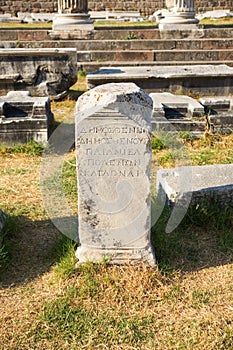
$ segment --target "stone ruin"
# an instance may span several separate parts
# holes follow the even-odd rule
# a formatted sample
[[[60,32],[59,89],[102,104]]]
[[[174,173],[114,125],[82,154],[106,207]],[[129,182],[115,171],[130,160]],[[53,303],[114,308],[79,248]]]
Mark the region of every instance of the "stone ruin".
[[[72,0],[74,1],[66,0],[58,0],[58,14],[54,17],[53,22],[53,26],[52,30],[51,37],[62,38],[67,38],[72,32],[76,32],[76,38],[82,39],[86,38],[90,38],[94,29],[93,21],[90,19],[90,15],[88,13],[88,0]]]
[[[176,204],[181,206],[191,199],[191,204],[197,204],[215,202],[221,207],[232,205],[233,193],[233,164],[215,164],[213,165],[184,167],[169,169],[162,169],[157,172],[157,191],[160,197],[164,197],[165,195],[168,204],[172,207]],[[181,182],[181,178],[185,172],[190,175],[190,179],[186,179],[189,183],[184,190]]]
[[[97,87],[87,92],[80,97],[76,106],[76,141],[79,218],[79,236],[80,244],[76,253],[79,263],[87,261],[100,261],[104,258],[109,258],[111,263],[120,264],[129,262],[134,263],[141,261],[154,265],[155,259],[150,239],[152,190],[151,185],[151,140],[152,130],[151,125],[152,103],[151,97],[133,83],[109,83]],[[171,212],[172,224],[179,220],[177,206],[185,208],[180,211],[185,213],[190,203],[196,203],[201,204],[203,200],[216,201],[221,206],[232,205],[233,183],[232,170],[233,164],[217,164],[209,166],[183,167],[171,169],[161,169],[156,173],[157,185],[157,195],[163,204],[168,202],[171,207],[175,206],[177,211]],[[202,112],[204,107],[197,104],[192,104],[192,100],[183,98],[185,110],[189,104],[188,112],[193,114]],[[153,96],[154,104],[160,105],[158,96]],[[164,95],[164,102],[169,96]]]
[[[84,94],[79,98],[76,108],[76,138],[78,178],[79,216],[79,237],[81,245],[77,250],[76,255],[79,262],[92,261],[100,261],[104,258],[110,257],[110,263],[121,263],[145,261],[150,264],[154,264],[154,256],[150,240],[150,193],[151,141],[150,143],[152,102],[151,98],[133,83],[125,84],[109,84],[98,87]]]
[[[12,90],[29,90],[32,96],[49,96],[52,98],[58,98],[66,94],[68,89],[77,81],[77,56],[76,49],[69,48],[61,49],[33,49],[16,48],[12,49],[0,49],[0,60],[1,64],[0,81],[0,89],[2,94]]]
[[[31,140],[38,142],[46,143],[50,134],[53,121],[53,115],[50,109],[50,101],[48,97],[32,97],[28,91],[11,91],[5,96],[0,97],[0,138],[1,142],[6,143],[14,142],[15,143],[24,143]]]

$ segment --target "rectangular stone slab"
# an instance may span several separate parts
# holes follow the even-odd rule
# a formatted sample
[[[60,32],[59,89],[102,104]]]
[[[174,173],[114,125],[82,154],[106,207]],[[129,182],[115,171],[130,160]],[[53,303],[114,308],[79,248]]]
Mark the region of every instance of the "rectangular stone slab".
[[[115,82],[133,82],[139,86],[147,92],[162,92],[164,91],[179,94],[193,93],[199,96],[228,95],[233,93],[233,68],[223,64],[219,65],[202,65],[158,66],[129,67],[123,66],[115,67],[104,67],[95,72],[87,73],[87,79],[89,88],[106,83]]]
[[[213,164],[215,165],[184,167],[169,169],[162,169],[157,172],[157,188],[160,195],[165,194],[169,202],[172,206],[176,203],[180,204],[185,203],[187,198],[190,199],[190,194],[192,203],[200,203],[204,200],[216,201],[221,205],[232,205],[233,197],[233,164]],[[189,175],[189,179],[185,178],[185,172]],[[182,183],[182,177],[185,182],[185,187]]]
[[[70,86],[72,86],[77,80],[77,56],[76,49],[69,48],[59,49],[32,49],[14,48],[12,49],[0,49],[0,64],[1,68],[0,73],[0,93],[2,94],[10,91],[11,90],[29,90],[32,96],[42,96],[59,97],[59,95],[66,93]]]

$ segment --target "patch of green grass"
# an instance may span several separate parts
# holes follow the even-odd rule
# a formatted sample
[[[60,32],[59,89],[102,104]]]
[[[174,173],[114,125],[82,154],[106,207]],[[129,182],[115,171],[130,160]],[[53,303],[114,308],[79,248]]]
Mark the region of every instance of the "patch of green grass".
[[[81,70],[79,70],[78,73],[78,77],[77,81],[73,86],[69,88],[69,92],[68,93],[69,99],[74,100],[76,101],[80,95],[88,90],[87,86],[86,73],[85,71]]]
[[[26,154],[30,156],[38,156],[42,155],[43,152],[45,147],[42,143],[39,143],[34,141],[30,141],[24,144],[6,145],[0,145],[0,155],[17,154]]]
[[[78,191],[77,186],[77,177],[76,164],[76,160],[75,156],[69,160],[66,160],[63,165],[62,178],[62,183],[65,194],[67,196],[68,202],[75,208],[73,209],[77,208],[78,199],[77,196]]]
[[[59,279],[62,278],[67,278],[75,274],[76,270],[75,265],[76,264],[75,251],[77,245],[78,244],[73,241],[67,237],[63,235],[59,241],[55,244],[54,248],[54,252],[57,262],[54,268],[56,275]]]
[[[233,18],[231,17],[226,17],[217,19],[205,18],[203,19],[198,23],[205,26],[206,27],[229,27],[233,26]]]
[[[213,201],[208,201],[203,200],[199,205],[191,205],[188,209],[186,214],[180,225],[173,231],[166,234],[166,226],[172,211],[166,206],[161,216],[152,229],[152,237],[155,249],[155,253],[159,266],[163,270],[170,270],[172,267],[184,269],[186,265],[194,264],[198,265],[198,262],[202,260],[202,253],[204,254],[203,260],[208,260],[208,250],[202,252],[201,246],[205,245],[205,241],[210,241],[209,250],[209,254],[214,261],[215,252],[224,252],[231,255],[233,248],[233,234],[232,230],[233,224],[233,207],[231,206],[220,208],[218,204]]]
[[[62,334],[63,340],[73,345],[76,340],[76,346],[80,348],[88,344],[94,348],[102,344],[109,348],[115,345],[127,345],[136,346],[142,342],[150,334],[154,334],[156,330],[153,327],[153,316],[148,314],[141,318],[136,315],[130,316],[122,311],[118,318],[108,314],[108,312],[97,312],[94,310],[88,310],[84,305],[80,305],[65,295],[49,303],[45,304],[43,315],[43,321],[46,322],[46,328],[39,328],[36,332],[36,341],[43,339],[44,337],[51,341]]]
[[[163,141],[162,140],[158,138],[153,136],[152,139],[152,150],[161,150],[166,148]]]

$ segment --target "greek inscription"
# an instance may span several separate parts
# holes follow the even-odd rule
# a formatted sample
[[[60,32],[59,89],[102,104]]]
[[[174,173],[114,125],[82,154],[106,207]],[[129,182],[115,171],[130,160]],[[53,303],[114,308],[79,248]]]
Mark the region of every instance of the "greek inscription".
[[[105,127],[91,127],[87,129],[83,128],[80,131],[80,133],[85,133],[104,134],[118,134],[122,133],[127,134],[143,134],[147,133],[147,130],[141,127],[127,126],[122,126],[118,127],[114,126],[107,126]]]
[[[86,155],[93,156],[133,156],[140,155],[140,151],[137,149],[127,149],[123,148],[117,149],[97,149],[87,148],[86,151]]]
[[[119,177],[117,178],[124,177],[137,177],[141,176],[140,171],[141,170],[128,170],[124,169],[122,170],[104,170],[100,169],[96,170],[92,170],[86,169],[87,170],[80,169],[79,172],[79,176],[82,177]]]

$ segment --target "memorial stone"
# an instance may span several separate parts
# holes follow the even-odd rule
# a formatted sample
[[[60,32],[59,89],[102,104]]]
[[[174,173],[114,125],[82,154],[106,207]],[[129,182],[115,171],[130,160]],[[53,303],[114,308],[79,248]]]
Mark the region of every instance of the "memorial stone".
[[[79,238],[81,245],[77,250],[76,255],[80,263],[87,261],[100,261],[104,258],[110,258],[110,263],[119,264],[128,262],[132,263],[144,261],[152,265],[155,260],[150,240],[150,199],[151,187],[150,183],[151,161],[151,123],[152,101],[150,97],[136,85],[132,83],[111,83],[96,87],[82,95],[77,102],[76,111],[76,139],[79,207]]]

